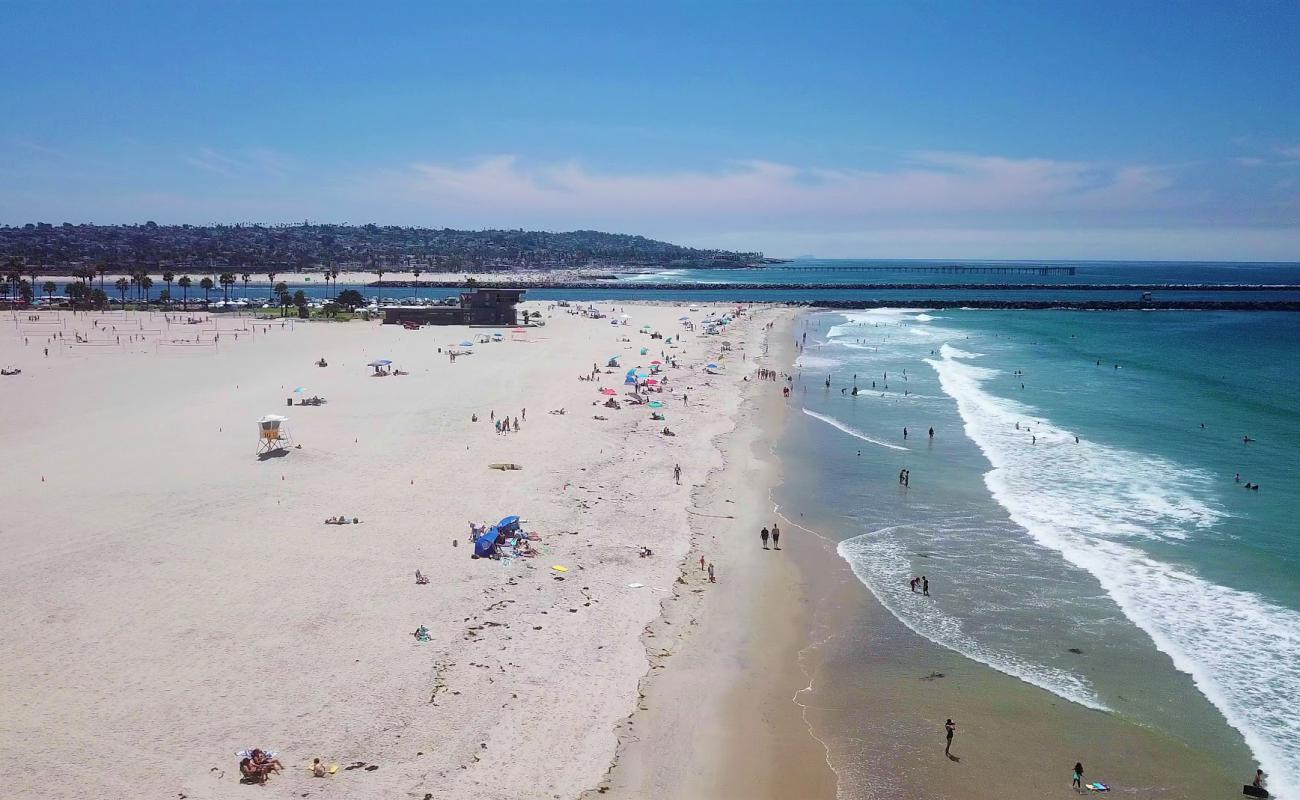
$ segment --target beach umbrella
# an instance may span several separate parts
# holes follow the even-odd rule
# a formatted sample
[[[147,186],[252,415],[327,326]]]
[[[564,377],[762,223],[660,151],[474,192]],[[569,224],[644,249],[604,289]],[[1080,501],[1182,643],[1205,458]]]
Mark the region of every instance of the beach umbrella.
[[[378,367],[390,365],[392,363],[391,360],[385,359],[378,359],[380,360],[372,361],[367,365],[373,367]]]
[[[662,365],[663,362],[660,360],[654,360],[649,363],[652,365]]]
[[[679,321],[689,321],[690,317],[688,316],[681,316],[683,317],[679,317]]]
[[[647,385],[658,385],[659,381],[656,379],[648,379],[646,382]]]
[[[512,525],[520,522],[520,517],[516,515],[512,515],[503,519],[498,523],[498,527],[502,529],[507,528]]]
[[[296,393],[302,393],[306,391],[305,387],[304,387],[298,386],[300,387],[296,387],[293,391]]]
[[[466,347],[471,347],[473,346],[473,342],[466,340],[467,341],[462,341],[459,346]]]
[[[659,401],[652,401],[649,403],[649,407],[654,408],[663,408],[663,403]]]
[[[708,369],[719,369],[719,368],[718,364],[714,363],[709,363],[707,366]]]
[[[613,396],[617,394],[616,390],[607,387],[601,390],[601,394],[609,396]]]

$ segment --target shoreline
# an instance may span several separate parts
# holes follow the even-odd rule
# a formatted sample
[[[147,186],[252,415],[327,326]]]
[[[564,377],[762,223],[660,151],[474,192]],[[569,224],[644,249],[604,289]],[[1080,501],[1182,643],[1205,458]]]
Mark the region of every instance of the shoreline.
[[[723,462],[693,494],[694,504],[712,515],[693,517],[692,549],[683,565],[683,581],[674,597],[665,601],[665,615],[647,631],[647,646],[660,651],[640,687],[643,701],[620,727],[618,752],[603,783],[582,797],[747,798],[835,798],[835,782],[822,747],[810,734],[793,697],[808,684],[799,662],[811,620],[810,594],[796,566],[786,556],[804,545],[784,537],[782,551],[761,549],[756,530],[777,519],[769,492],[780,482],[780,466],[772,453],[772,437],[780,431],[787,408],[780,395],[781,382],[750,381],[734,428],[717,439]],[[757,364],[780,371],[791,362],[790,329],[797,312],[780,309],[772,331],[759,331],[775,345]],[[718,567],[719,584],[706,584],[698,568],[701,554]],[[746,350],[759,353],[761,347],[751,338]]]

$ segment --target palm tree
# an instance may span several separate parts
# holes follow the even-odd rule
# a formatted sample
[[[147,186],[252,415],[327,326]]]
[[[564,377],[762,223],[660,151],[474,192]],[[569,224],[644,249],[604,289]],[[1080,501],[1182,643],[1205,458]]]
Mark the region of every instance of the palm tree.
[[[340,273],[338,269],[334,268],[330,268],[330,276],[333,282],[334,286],[334,295],[336,299],[338,292],[337,287],[337,279]]]
[[[47,301],[52,301],[52,296],[57,288],[56,284],[52,281],[46,281],[42,286],[42,290],[47,294]]]
[[[147,275],[142,275],[140,279],[140,285],[143,293],[144,302],[147,308],[150,301],[149,294],[149,290],[153,283],[152,279]]]
[[[200,282],[200,288],[204,291],[205,297],[205,308],[208,306],[210,292],[214,287],[214,283],[211,278],[205,276]]]
[[[252,274],[248,272],[244,272],[240,275],[245,286],[245,295],[247,300],[248,289],[248,285]]]
[[[377,284],[377,306],[382,300],[382,278],[386,271],[381,265],[376,264],[375,269],[374,270],[378,277]]]
[[[104,288],[104,280],[109,268],[107,264],[103,263],[97,265],[96,270],[100,277],[100,286],[101,292]]]
[[[233,273],[221,273],[219,277],[219,281],[223,289],[225,296],[225,301],[229,304],[229,289],[235,282],[235,277]]]
[[[123,309],[125,308],[125,300],[126,294],[131,284],[125,277],[116,279],[115,287],[119,292],[121,296],[121,301]]]
[[[172,283],[175,277],[173,272],[169,271],[164,271],[162,274],[162,278],[167,285],[168,301],[170,304]]]
[[[290,302],[290,297],[287,284],[283,282],[275,284],[274,289],[276,294],[279,298],[283,318],[285,315],[285,310]]]
[[[188,290],[192,283],[192,279],[187,275],[180,277],[177,283],[183,289],[183,301],[184,309],[188,311]]]
[[[412,270],[414,278],[417,283],[421,274],[422,270],[417,266]],[[415,296],[418,300],[419,294],[419,289],[418,284],[415,288]]]
[[[274,288],[275,279],[277,274],[275,271],[266,273],[269,280]],[[274,289],[271,296],[274,300]]]

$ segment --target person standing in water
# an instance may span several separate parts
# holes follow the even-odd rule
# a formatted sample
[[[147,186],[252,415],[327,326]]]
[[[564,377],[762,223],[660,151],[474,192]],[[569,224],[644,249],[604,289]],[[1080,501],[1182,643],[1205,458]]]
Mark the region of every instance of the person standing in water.
[[[908,431],[906,427],[904,427],[903,430],[903,438],[905,441],[908,437]]]
[[[923,596],[930,596],[929,589],[929,584],[928,579],[924,574],[921,578],[922,584],[922,592]]]
[[[928,431],[928,435],[930,439],[934,439],[934,430],[933,426],[931,426]]]

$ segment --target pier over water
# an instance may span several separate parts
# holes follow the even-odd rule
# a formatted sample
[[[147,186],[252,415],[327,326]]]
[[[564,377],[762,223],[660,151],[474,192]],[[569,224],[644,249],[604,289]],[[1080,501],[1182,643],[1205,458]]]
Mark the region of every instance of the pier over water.
[[[796,264],[783,266],[790,271],[805,270],[823,272],[861,272],[874,271],[941,274],[990,274],[1001,275],[1022,274],[1051,275],[1076,275],[1075,266],[1021,265],[834,265],[803,266]]]

